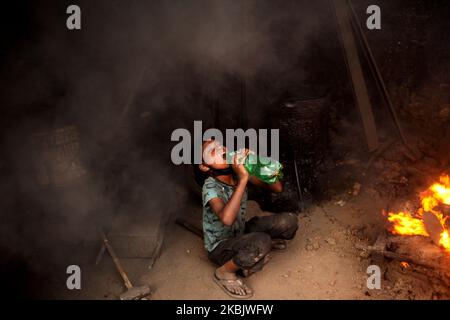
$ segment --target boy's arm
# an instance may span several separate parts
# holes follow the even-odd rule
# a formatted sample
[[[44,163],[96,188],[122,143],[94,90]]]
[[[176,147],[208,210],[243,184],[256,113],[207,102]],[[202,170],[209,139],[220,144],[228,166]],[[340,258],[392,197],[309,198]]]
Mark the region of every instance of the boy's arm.
[[[250,175],[249,180],[252,184],[263,188],[270,191],[277,193],[281,193],[283,188],[282,185],[281,181],[278,181],[272,184],[269,184],[264,182],[260,180],[256,177],[255,176],[251,176]]]
[[[219,198],[214,198],[209,201],[209,204],[214,213],[216,213],[224,225],[231,226],[234,222],[240,210],[240,206],[243,196],[245,192],[246,186],[249,179],[249,175],[243,164],[243,158],[235,156],[234,159],[234,163],[232,166],[238,177],[238,184],[231,197],[226,204]]]
[[[223,224],[230,226],[233,224],[240,210],[240,206],[245,190],[248,179],[248,177],[244,179],[240,179],[238,184],[230,199],[226,204],[219,198],[214,198],[209,201],[209,204],[213,212],[219,217]]]

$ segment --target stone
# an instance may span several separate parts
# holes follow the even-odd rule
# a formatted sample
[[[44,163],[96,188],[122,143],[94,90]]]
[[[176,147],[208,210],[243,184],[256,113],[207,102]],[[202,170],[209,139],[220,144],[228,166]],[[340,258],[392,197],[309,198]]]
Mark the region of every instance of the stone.
[[[340,200],[336,202],[335,203],[335,204],[341,206],[341,207],[345,206],[346,202],[344,200]]]
[[[360,183],[356,182],[355,183],[353,187],[353,190],[352,195],[354,196],[358,196],[361,190],[361,186],[362,186]]]
[[[361,251],[359,256],[364,259],[367,259],[370,255],[371,254],[367,251]]]

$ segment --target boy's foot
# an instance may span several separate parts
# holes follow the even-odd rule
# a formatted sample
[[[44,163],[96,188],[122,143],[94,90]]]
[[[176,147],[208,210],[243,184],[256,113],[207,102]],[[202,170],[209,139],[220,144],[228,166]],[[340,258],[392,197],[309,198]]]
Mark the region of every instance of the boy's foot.
[[[246,277],[246,278],[257,272],[258,271],[254,271],[246,269],[241,269],[242,276]],[[268,254],[264,257],[263,264],[264,265],[266,265],[269,261],[271,257],[270,254]]]
[[[274,250],[283,251],[281,250],[286,250],[287,246],[287,244],[286,240],[282,239],[273,239],[272,242],[272,249]]]
[[[213,276],[213,280],[222,288],[222,290],[230,296],[237,299],[245,299],[249,298],[253,296],[253,290],[248,287],[244,282],[233,273],[224,272],[217,269],[216,270]]]

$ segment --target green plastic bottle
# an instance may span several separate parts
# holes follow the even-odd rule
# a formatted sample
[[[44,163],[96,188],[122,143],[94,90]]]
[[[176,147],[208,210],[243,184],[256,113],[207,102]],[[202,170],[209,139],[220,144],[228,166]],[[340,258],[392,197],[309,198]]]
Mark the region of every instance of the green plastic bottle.
[[[251,176],[255,176],[262,181],[267,183],[272,184],[282,179],[283,175],[282,171],[283,167],[279,161],[272,159],[268,157],[258,156],[253,153],[249,153],[245,160],[244,165],[245,168]],[[228,158],[229,163],[232,163],[233,156],[237,153],[235,152],[228,152]]]

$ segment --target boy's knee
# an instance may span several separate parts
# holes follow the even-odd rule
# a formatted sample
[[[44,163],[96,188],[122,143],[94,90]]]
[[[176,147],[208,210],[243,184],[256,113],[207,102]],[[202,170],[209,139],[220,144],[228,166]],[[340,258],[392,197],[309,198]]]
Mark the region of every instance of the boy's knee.
[[[283,236],[284,238],[288,240],[293,238],[298,228],[298,219],[297,215],[290,213],[284,213],[282,214],[281,214],[277,217],[276,222],[275,228],[279,230],[279,231]]]
[[[248,234],[246,241],[248,241],[247,245],[238,251],[238,253],[234,256],[233,260],[240,268],[247,269],[252,267],[265,257],[271,250],[272,242],[271,238],[268,234],[260,232],[256,232],[254,233]]]

